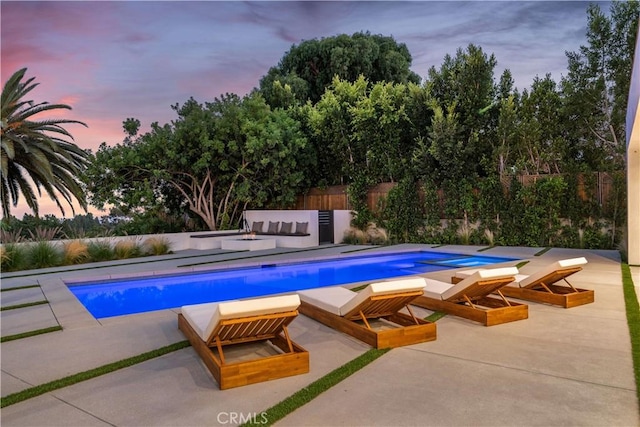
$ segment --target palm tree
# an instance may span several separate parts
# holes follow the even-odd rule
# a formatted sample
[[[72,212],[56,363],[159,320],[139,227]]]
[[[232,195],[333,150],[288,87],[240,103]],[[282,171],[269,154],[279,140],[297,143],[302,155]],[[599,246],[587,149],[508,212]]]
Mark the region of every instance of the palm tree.
[[[19,200],[20,192],[25,198],[27,204],[37,217],[38,213],[38,197],[42,195],[41,191],[42,187],[65,215],[59,196],[68,202],[74,212],[72,198],[76,199],[86,212],[87,206],[84,193],[77,176],[87,167],[88,153],[73,143],[61,138],[67,137],[73,139],[70,133],[61,126],[63,124],[76,123],[87,127],[85,123],[76,120],[54,119],[34,121],[32,116],[47,111],[72,108],[63,104],[36,103],[24,100],[25,95],[38,85],[33,78],[21,82],[27,69],[23,68],[12,75],[3,88],[1,96],[1,128],[0,133],[1,199],[3,216],[8,219],[10,212],[10,200],[15,208]],[[36,196],[32,184],[38,192]]]

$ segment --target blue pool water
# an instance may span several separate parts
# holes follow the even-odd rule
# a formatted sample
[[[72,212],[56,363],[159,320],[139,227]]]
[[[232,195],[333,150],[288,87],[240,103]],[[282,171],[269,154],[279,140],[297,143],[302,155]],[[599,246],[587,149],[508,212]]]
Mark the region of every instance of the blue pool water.
[[[433,261],[433,264],[452,267],[456,268],[469,267],[478,267],[485,266],[489,264],[493,264],[513,260],[508,258],[499,257],[481,256],[462,256],[441,260]]]
[[[382,254],[286,264],[182,274],[90,282],[68,285],[70,290],[96,319],[179,307],[185,305],[262,296],[313,288],[412,275],[458,267],[486,265],[513,260],[509,258],[471,256],[421,251],[417,252]]]

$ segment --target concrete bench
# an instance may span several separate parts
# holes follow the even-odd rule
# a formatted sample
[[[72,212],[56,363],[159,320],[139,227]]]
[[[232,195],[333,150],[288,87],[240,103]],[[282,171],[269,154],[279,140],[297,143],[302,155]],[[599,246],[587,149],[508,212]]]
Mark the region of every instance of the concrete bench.
[[[252,233],[244,230],[239,231],[211,233],[194,235],[190,235],[190,248],[199,250],[220,249],[232,249],[233,244],[228,244],[223,248],[222,242],[228,240],[237,240],[249,235],[271,237],[267,240],[275,240],[275,247],[305,247],[314,246],[313,242],[304,241],[304,239],[309,239],[312,234],[306,233]],[[261,240],[258,236],[255,240]]]

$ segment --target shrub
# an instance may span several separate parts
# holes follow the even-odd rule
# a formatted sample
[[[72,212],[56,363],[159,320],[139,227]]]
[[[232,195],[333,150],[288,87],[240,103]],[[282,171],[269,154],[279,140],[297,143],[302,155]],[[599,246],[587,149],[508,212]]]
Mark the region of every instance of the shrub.
[[[54,245],[51,242],[42,240],[30,245],[27,250],[27,256],[30,268],[46,268],[62,265],[62,252]]]
[[[145,241],[143,245],[145,249],[145,253],[152,255],[161,255],[166,254],[170,252],[170,244],[167,238],[161,237],[150,237]]]
[[[114,246],[114,251],[116,259],[126,259],[131,258],[138,257],[142,255],[142,251],[140,246],[137,241],[133,240],[122,240],[117,242]]]
[[[22,228],[20,228],[16,230],[8,230],[0,229],[0,242],[5,243],[19,243],[25,240],[22,234]]]
[[[57,227],[49,228],[51,227],[37,226],[34,231],[28,229],[28,231],[31,236],[32,240],[37,241],[50,241],[55,239],[62,230],[62,227]]]
[[[367,244],[367,237],[365,232],[357,228],[352,227],[345,232],[343,239],[343,243],[348,244]]]
[[[90,257],[87,244],[80,240],[74,240],[65,244],[63,249],[64,255],[64,264],[70,265],[71,264],[78,264],[83,263],[88,261]]]
[[[585,227],[582,238],[582,247],[586,249],[608,248],[614,249],[611,242],[615,240],[611,236],[612,230],[604,230],[602,224],[596,222],[596,223],[591,226]]]
[[[108,261],[114,259],[114,252],[111,245],[108,241],[104,240],[92,241],[88,246],[88,251],[90,259],[95,262],[102,261]]]
[[[353,208],[351,225],[361,230],[365,230],[373,219],[373,212],[369,209],[367,201],[368,193],[369,189],[373,183],[372,179],[367,174],[358,174],[354,179],[347,189],[347,193],[350,201]]]
[[[405,178],[399,182],[397,186],[390,190],[386,199],[386,205],[382,211],[381,216],[384,221],[383,225],[393,237],[401,241],[406,242],[417,240],[416,231],[422,227],[424,223],[422,208],[422,204],[418,192],[419,188],[416,182],[409,178]]]
[[[24,268],[27,262],[27,256],[25,247],[17,244],[9,243],[4,246],[0,249],[1,259],[1,265],[2,271],[15,271],[20,270]]]
[[[469,245],[471,241],[471,237],[472,235],[473,229],[471,225],[468,220],[467,215],[465,211],[463,220],[460,224],[456,232],[459,239],[459,243],[465,245]]]
[[[490,246],[495,246],[495,233],[491,230],[487,228],[487,229],[484,230],[484,238],[489,245]]]
[[[376,225],[372,224],[367,230],[366,235],[367,241],[374,245],[384,245],[388,243],[389,239],[386,230],[377,227]]]

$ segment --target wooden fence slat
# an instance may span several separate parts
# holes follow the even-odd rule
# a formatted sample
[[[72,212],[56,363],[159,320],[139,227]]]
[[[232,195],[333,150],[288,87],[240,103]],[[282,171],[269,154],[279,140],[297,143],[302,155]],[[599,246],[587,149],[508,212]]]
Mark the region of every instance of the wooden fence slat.
[[[340,185],[323,188],[311,188],[306,194],[298,196],[295,209],[302,210],[352,210],[347,193],[348,185]],[[606,209],[610,194],[613,190],[613,177],[607,172],[595,172],[597,185],[595,193],[592,197],[602,206]],[[395,187],[398,183],[380,183],[370,189],[367,195],[367,203],[369,208],[376,213],[391,189]],[[541,179],[563,176],[560,174],[550,174],[546,175],[519,175],[515,178],[524,186],[531,185]],[[589,199],[589,190],[586,185],[584,176],[578,174],[578,193],[583,202]],[[504,188],[508,189],[513,177],[509,175],[502,175],[500,180]],[[440,206],[444,206],[444,196],[442,190],[438,190]]]

